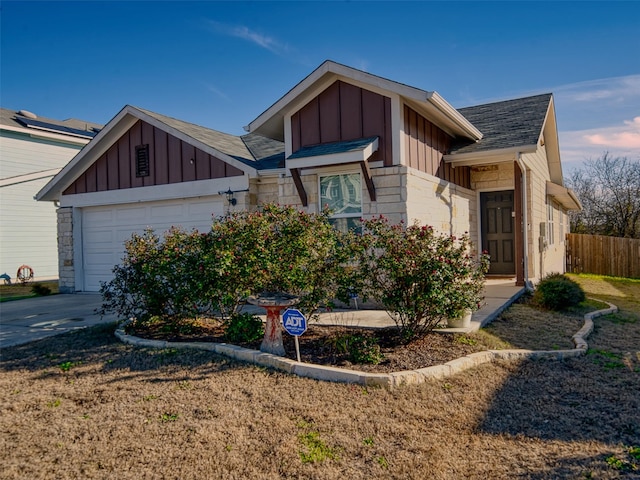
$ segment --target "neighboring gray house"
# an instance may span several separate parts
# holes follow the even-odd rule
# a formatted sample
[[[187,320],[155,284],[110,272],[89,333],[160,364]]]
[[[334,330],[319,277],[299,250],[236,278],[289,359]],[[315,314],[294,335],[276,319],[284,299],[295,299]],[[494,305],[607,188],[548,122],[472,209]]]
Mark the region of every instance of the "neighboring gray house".
[[[254,209],[267,202],[295,205],[312,213],[330,205],[337,228],[351,228],[360,218],[383,214],[395,222],[415,220],[456,236],[469,231],[477,249],[488,250],[492,258],[491,274],[511,277],[518,285],[537,280],[550,271],[564,272],[564,233],[568,230],[567,211],[581,208],[574,194],[563,186],[553,95],[546,94],[457,110],[435,92],[408,86],[327,60],[246,127],[248,135],[233,136],[131,106],[125,106],[77,156],[37,194],[39,200],[59,202],[58,227],[64,242],[60,244],[60,284],[63,291],[98,291],[101,282],[110,279],[112,266],[121,260],[124,240],[149,225],[161,232],[173,225],[207,230],[213,217],[234,209]]]
[[[93,138],[102,126],[97,124],[71,119],[61,121],[38,116],[28,111],[17,111],[1,108],[0,116],[0,273],[7,273],[14,281],[19,266],[26,264],[32,268],[36,279],[54,279],[58,277],[57,219],[55,206],[51,203],[37,202],[34,198],[38,191]]]

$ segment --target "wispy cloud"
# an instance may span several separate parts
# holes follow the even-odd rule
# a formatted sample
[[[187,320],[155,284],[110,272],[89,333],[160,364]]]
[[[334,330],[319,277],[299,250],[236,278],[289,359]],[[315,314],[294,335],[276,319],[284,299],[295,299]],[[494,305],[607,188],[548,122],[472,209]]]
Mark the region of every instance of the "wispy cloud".
[[[225,100],[230,100],[229,96],[215,86],[211,84],[207,83],[204,84],[206,90]]]
[[[632,159],[639,159],[640,139],[640,75],[628,75],[630,76],[608,78],[563,85],[553,88],[556,106],[561,151],[565,172],[580,166],[586,159],[599,157],[606,151],[615,156],[626,156]]]
[[[599,79],[571,84],[564,85],[554,88],[555,93],[564,97],[569,101],[580,103],[607,100],[621,101],[630,98],[640,98],[640,75],[628,75],[628,76]]]
[[[208,20],[207,22],[212,31],[218,34],[226,36],[238,38],[247,41],[278,55],[283,55],[289,52],[290,48],[285,44],[272,37],[252,30],[246,26],[242,25],[232,25],[226,24],[212,20]]]

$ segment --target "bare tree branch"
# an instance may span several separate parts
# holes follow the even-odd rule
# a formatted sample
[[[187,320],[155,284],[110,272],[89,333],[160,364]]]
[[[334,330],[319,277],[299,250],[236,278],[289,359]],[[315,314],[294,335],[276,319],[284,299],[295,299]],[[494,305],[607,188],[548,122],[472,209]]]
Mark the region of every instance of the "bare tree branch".
[[[636,160],[630,160],[626,157],[613,157],[607,152],[597,159],[587,161],[582,169],[577,170],[565,181],[577,194],[583,206],[583,210],[579,212],[571,212],[570,217],[570,227],[572,232],[636,238],[640,238],[640,158]]]

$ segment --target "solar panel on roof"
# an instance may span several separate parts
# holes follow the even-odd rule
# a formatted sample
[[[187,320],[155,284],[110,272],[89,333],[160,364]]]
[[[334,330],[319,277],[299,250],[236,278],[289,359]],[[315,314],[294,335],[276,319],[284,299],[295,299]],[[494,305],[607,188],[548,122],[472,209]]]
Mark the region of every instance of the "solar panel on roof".
[[[60,133],[69,134],[86,138],[92,138],[96,136],[97,132],[73,128],[61,125],[54,124],[49,122],[45,122],[40,120],[22,117],[16,117],[16,119],[26,127]]]

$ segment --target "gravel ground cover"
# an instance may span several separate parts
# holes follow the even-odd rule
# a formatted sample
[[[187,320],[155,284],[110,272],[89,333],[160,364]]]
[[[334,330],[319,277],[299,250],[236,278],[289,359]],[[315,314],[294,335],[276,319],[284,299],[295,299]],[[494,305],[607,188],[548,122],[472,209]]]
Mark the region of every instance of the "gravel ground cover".
[[[110,479],[291,478],[310,479],[369,478],[463,479],[640,478],[640,282],[577,277],[589,294],[617,304],[622,312],[595,320],[596,329],[588,339],[590,350],[584,357],[562,361],[497,362],[476,368],[450,378],[391,391],[315,381],[235,362],[207,352],[140,348],[119,343],[114,337],[112,324],[2,350],[0,365],[0,478],[5,479]],[[497,341],[520,348],[563,348],[577,321],[574,315],[552,321],[542,312],[520,304],[511,308],[475,341]]]

